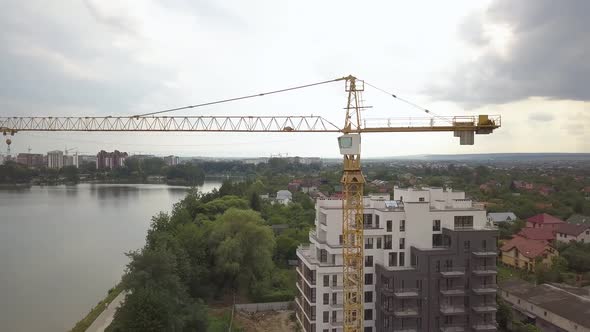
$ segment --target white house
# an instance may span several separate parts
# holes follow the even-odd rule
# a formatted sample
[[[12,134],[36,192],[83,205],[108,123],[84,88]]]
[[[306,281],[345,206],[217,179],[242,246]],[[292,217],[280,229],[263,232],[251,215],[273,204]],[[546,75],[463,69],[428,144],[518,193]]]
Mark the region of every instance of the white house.
[[[555,232],[555,239],[558,241],[567,243],[577,241],[586,243],[590,242],[590,225],[584,224],[572,224],[566,223],[558,226],[557,230]]]
[[[280,203],[285,205],[289,204],[292,200],[292,194],[290,191],[286,190],[279,190],[277,193],[276,197],[276,201]]]
[[[515,214],[512,212],[500,212],[496,213],[488,213],[487,216],[488,220],[494,224],[497,225],[501,223],[502,223],[506,222],[511,223],[518,219],[517,218]]]

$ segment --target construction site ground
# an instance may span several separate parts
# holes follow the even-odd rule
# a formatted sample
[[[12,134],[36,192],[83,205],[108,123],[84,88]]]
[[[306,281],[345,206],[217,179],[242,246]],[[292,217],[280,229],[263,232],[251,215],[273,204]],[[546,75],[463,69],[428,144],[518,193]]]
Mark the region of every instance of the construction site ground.
[[[294,315],[294,311],[290,310],[286,310],[284,311],[276,311],[249,313],[238,311],[235,314],[234,318],[241,328],[243,328],[244,332],[273,332],[277,331],[286,332],[296,332],[296,323],[293,319]]]

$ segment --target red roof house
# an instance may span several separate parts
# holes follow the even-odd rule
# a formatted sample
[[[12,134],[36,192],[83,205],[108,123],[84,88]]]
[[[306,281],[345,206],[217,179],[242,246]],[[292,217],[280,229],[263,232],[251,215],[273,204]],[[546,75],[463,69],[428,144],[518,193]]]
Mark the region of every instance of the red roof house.
[[[532,217],[526,219],[526,227],[535,228],[545,228],[553,230],[557,229],[558,225],[566,223],[564,221],[558,218],[548,214],[544,213],[543,214],[539,214]]]
[[[515,235],[517,236],[532,240],[538,240],[549,241],[547,242],[553,241],[555,237],[553,229],[545,228],[532,228],[524,228],[518,233]]]

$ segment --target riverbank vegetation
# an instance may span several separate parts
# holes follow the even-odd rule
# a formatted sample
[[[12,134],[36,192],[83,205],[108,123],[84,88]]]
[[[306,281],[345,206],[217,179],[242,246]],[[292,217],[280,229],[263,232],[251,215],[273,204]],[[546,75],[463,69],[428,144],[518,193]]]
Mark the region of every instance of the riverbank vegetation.
[[[306,194],[295,195],[294,202],[288,205],[273,204],[269,201],[261,199],[259,195],[267,193],[273,180],[261,176],[259,180],[236,183],[224,182],[220,189],[207,194],[191,192],[175,206],[170,214],[161,213],[153,217],[146,239],[146,244],[142,249],[128,254],[130,262],[122,279],[122,287],[128,292],[123,305],[116,313],[109,331],[127,331],[131,330],[152,331],[207,331],[209,326],[208,303],[221,303],[234,296],[244,301],[261,302],[284,301],[292,300],[295,294],[295,271],[287,267],[287,259],[295,259],[295,249],[302,241],[306,241],[308,232],[314,221],[314,204]],[[281,234],[275,234],[270,226],[278,223],[288,225],[287,229]]]
[[[121,283],[109,290],[106,297],[98,303],[95,307],[90,310],[90,312],[71,329],[70,332],[85,332],[101,313],[102,313],[106,306],[110,304],[121,292],[123,288],[122,289]]]

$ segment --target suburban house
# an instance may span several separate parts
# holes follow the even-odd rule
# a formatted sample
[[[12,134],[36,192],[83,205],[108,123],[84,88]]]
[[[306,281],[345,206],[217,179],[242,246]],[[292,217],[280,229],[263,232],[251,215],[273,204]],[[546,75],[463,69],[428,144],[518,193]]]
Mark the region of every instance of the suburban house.
[[[586,196],[584,197],[588,200],[590,200],[590,186],[584,188],[580,191]]]
[[[531,240],[539,240],[549,242],[553,242],[555,238],[555,234],[554,230],[550,229],[536,228],[524,228],[515,235]]]
[[[512,190],[532,190],[534,189],[534,185],[535,184],[524,181],[523,181],[516,180],[512,181],[510,186]]]
[[[276,195],[276,200],[277,202],[285,205],[289,204],[292,200],[292,193],[288,190],[279,190]]]
[[[586,224],[574,224],[564,223],[566,224],[561,224],[555,232],[555,239],[558,241],[567,243],[577,241],[586,243],[590,242],[590,225]]]
[[[548,214],[544,213],[543,214],[539,214],[532,217],[526,219],[526,227],[537,228],[543,228],[556,230],[559,225],[565,223],[564,221],[558,218]]]
[[[500,296],[512,307],[513,316],[516,320],[535,325],[542,331],[569,332],[569,331],[584,332],[590,332],[590,290],[559,284],[547,284],[535,285],[516,278],[498,283]]]
[[[541,240],[532,240],[520,236],[516,236],[506,242],[500,247],[501,255],[501,262],[506,265],[517,268],[523,269],[534,273],[537,264],[542,264],[546,266],[551,266],[553,256],[558,256],[558,252],[549,242]]]
[[[513,222],[518,219],[514,213],[512,212],[499,212],[495,213],[488,213],[487,216],[488,220],[494,224],[494,225],[498,225],[498,224],[507,222],[509,223]]]

